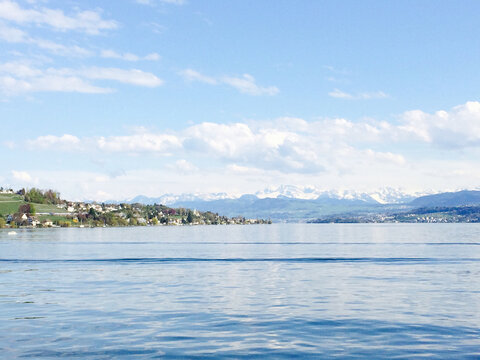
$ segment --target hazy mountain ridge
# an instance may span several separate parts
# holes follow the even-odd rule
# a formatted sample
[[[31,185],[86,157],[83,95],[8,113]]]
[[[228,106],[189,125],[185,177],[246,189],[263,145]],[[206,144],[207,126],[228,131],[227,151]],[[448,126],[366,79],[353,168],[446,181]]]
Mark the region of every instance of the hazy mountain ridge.
[[[463,190],[456,192],[448,192],[437,194],[430,195],[419,197],[410,202],[411,205],[415,207],[430,207],[453,206],[464,206],[475,205],[480,204],[480,191],[476,190]]]
[[[224,214],[228,216],[243,216],[249,218],[269,218],[276,221],[300,221],[334,215],[347,215],[356,216],[360,214],[374,214],[389,213],[423,207],[452,206],[459,206],[480,204],[480,191],[472,190],[465,190],[457,192],[434,194],[427,195],[419,193],[405,193],[398,189],[386,188],[371,193],[343,190],[322,191],[312,187],[301,187],[289,185],[284,185],[276,188],[268,188],[253,194],[247,194],[240,196],[236,196],[225,193],[203,194],[184,194],[178,195],[168,194],[155,198],[139,196],[124,202],[150,204],[156,203],[178,207],[193,208],[202,211],[210,211]]]

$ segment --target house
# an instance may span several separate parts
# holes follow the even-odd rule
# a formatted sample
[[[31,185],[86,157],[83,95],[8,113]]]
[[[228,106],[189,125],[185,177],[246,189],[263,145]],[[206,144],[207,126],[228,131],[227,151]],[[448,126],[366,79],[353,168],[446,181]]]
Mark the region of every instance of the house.
[[[44,220],[46,221],[43,221],[42,225],[45,227],[51,227],[53,226],[53,222],[49,220]]]
[[[169,225],[181,225],[181,220],[177,218],[178,219],[170,218],[168,222]]]
[[[91,206],[89,207],[94,208],[95,211],[99,213],[103,213],[103,210],[101,205],[95,204],[91,204]]]

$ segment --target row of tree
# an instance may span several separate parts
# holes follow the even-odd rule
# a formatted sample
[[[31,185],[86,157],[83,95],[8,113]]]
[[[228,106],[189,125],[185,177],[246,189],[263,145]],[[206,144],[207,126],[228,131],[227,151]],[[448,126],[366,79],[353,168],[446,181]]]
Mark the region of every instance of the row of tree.
[[[62,203],[62,201],[60,198],[60,194],[50,189],[48,190],[44,190],[33,188],[27,191],[25,189],[21,189],[18,193],[19,195],[23,195],[26,202],[41,204],[49,204],[56,205]]]

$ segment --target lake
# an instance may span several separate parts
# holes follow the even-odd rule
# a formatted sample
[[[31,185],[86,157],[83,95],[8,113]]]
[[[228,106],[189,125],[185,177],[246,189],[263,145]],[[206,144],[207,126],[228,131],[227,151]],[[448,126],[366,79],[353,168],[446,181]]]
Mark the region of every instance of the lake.
[[[334,357],[358,359],[387,358],[410,359],[430,357],[464,359],[478,359],[480,355],[480,225],[472,224],[274,224],[274,225],[16,230],[18,235],[8,235],[8,230],[0,230],[0,355],[6,359],[24,358],[45,359],[61,357],[70,359],[193,358],[327,358]]]

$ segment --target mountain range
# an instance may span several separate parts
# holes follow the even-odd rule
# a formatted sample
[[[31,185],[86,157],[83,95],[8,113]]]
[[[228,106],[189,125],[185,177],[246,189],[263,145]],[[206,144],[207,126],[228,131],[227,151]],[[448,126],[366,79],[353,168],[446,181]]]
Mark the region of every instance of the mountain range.
[[[357,200],[373,204],[395,204],[404,203],[431,192],[416,193],[406,192],[399,189],[391,188],[387,187],[373,192],[361,192],[350,190],[321,190],[312,186],[306,186],[282,185],[278,187],[270,187],[252,194],[248,194],[248,196],[253,196],[259,199],[287,199],[310,200],[328,199],[349,200]],[[173,194],[165,194],[159,197],[149,197],[142,195],[137,196],[131,199],[122,201],[129,203],[144,203],[148,204],[159,203],[167,205],[172,205],[183,202],[201,201],[228,200],[240,199],[243,195],[230,194],[223,192],[219,193],[195,193]]]
[[[131,203],[152,204],[156,203],[177,207],[193,208],[202,211],[212,211],[228,216],[240,216],[248,218],[269,218],[275,221],[285,221],[298,222],[330,215],[345,214],[358,214],[387,213],[424,207],[475,205],[480,205],[480,191],[472,190],[434,194],[430,192],[416,193],[409,193],[395,188],[386,188],[373,192],[342,191],[334,190],[325,191],[312,187],[302,187],[290,185],[284,185],[277,187],[268,188],[255,193],[238,196],[226,193],[192,194],[168,194],[158,197],[149,197],[141,195],[121,202]]]

